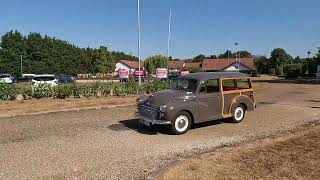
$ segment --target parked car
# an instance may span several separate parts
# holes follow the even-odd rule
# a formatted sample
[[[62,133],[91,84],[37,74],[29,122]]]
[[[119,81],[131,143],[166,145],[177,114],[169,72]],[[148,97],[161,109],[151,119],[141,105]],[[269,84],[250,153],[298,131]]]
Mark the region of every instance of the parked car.
[[[59,84],[70,83],[74,83],[75,81],[75,77],[71,75],[60,75],[58,78],[58,82]]]
[[[19,78],[18,79],[19,82],[31,82],[33,78],[35,75],[36,74],[21,74],[23,75]]]
[[[48,74],[44,74],[42,75],[35,75],[32,80],[32,85],[37,85],[46,83],[47,84],[54,86],[58,85],[58,81],[55,77],[54,75]]]
[[[13,83],[13,79],[11,75],[9,74],[0,74],[0,83],[12,84]]]
[[[248,75],[240,73],[224,72],[201,72],[181,76],[174,80],[172,89],[170,89],[156,93],[150,96],[143,96],[137,99],[137,115],[139,122],[147,126],[156,125],[169,125],[174,134],[184,134],[189,130],[192,124],[225,118],[230,118],[232,122],[239,123],[244,119],[246,111],[251,111],[255,109],[254,91],[252,85],[250,77]]]

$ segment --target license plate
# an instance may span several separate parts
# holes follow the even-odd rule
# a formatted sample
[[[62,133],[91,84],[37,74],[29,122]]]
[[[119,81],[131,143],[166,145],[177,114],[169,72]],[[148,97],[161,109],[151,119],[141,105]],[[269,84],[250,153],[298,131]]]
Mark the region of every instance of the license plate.
[[[142,125],[143,124],[147,126],[150,126],[150,122],[140,119],[139,121]]]

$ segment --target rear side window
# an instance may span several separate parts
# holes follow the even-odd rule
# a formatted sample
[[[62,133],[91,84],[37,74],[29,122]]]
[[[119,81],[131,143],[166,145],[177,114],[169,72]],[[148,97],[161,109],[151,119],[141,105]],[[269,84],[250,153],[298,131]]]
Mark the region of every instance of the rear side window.
[[[219,88],[219,80],[217,79],[210,79],[212,80],[208,80],[203,83],[201,87],[200,92],[205,93],[215,93],[220,91]]]
[[[51,81],[55,79],[53,76],[42,76],[40,77],[34,77],[34,80],[39,81]]]
[[[238,79],[237,81],[237,85],[238,89],[247,89],[251,88],[249,79]]]
[[[237,89],[235,84],[235,80],[233,79],[226,79],[228,80],[223,80],[223,90],[225,91],[236,90]]]

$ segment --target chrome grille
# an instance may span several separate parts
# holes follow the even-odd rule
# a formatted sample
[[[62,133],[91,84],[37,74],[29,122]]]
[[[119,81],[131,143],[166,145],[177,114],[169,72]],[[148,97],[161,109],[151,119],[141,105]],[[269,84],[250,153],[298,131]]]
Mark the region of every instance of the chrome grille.
[[[141,105],[138,107],[138,111],[140,115],[151,119],[158,119],[159,117],[159,111],[156,109],[149,106]]]

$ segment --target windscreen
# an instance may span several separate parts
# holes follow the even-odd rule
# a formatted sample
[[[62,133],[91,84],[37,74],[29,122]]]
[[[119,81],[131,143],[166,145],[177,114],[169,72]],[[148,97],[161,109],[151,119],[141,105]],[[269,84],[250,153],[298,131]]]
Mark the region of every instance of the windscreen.
[[[172,89],[185,91],[190,92],[195,92],[197,88],[198,82],[197,80],[193,79],[186,79],[182,78],[178,78],[173,81]]]
[[[34,80],[39,81],[51,81],[55,79],[53,76],[42,76],[40,77],[34,77]]]
[[[0,78],[9,78],[11,76],[9,75],[0,75]]]

